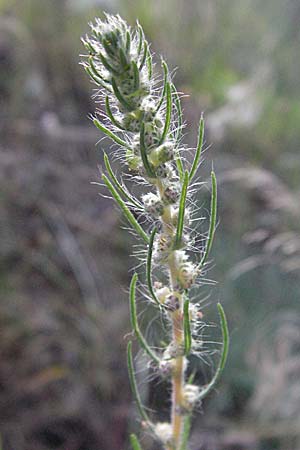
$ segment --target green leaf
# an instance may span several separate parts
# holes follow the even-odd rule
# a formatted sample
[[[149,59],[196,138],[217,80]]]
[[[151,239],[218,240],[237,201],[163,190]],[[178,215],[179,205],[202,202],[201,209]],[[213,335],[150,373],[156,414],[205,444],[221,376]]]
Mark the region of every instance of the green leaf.
[[[217,182],[216,177],[214,172],[212,170],[211,174],[212,188],[211,197],[210,220],[208,235],[205,251],[203,256],[198,266],[198,272],[203,267],[206,261],[211,249],[213,242],[215,231],[216,226],[217,208]]]
[[[187,383],[188,384],[193,384],[193,383],[196,373],[197,372],[193,371],[188,378]]]
[[[131,196],[123,187],[119,182],[114,174],[110,164],[109,159],[106,153],[104,153],[104,161],[106,169],[114,184],[118,191],[131,203],[136,207],[139,209],[142,209],[142,205]]]
[[[130,442],[133,450],[142,450],[142,448],[135,434],[131,434],[130,437]]]
[[[161,304],[156,295],[153,288],[152,281],[152,261],[153,245],[155,236],[157,231],[157,227],[154,227],[152,232],[150,236],[149,244],[148,245],[148,250],[146,266],[146,273],[148,288],[151,295],[155,302],[160,306],[161,306]]]
[[[219,314],[222,333],[222,341],[223,339],[222,348],[222,352],[220,360],[216,371],[214,376],[209,384],[204,387],[200,393],[199,399],[203,399],[214,387],[218,381],[225,366],[228,354],[229,344],[229,332],[228,328],[227,321],[224,310],[221,304],[219,302],[217,305]]]
[[[145,64],[148,52],[148,44],[145,40],[143,46],[144,49],[142,58],[139,68],[140,72],[141,71]]]
[[[99,78],[105,83],[109,85],[110,85],[110,81],[106,80],[99,72],[96,67],[94,63],[94,61],[92,57],[89,57],[89,62],[91,69],[95,75],[95,76]]]
[[[128,68],[129,66],[126,54],[125,53],[123,48],[119,48],[119,53],[120,61],[125,71]]]
[[[111,194],[118,204],[122,210],[127,219],[131,225],[135,230],[140,237],[147,243],[149,243],[149,238],[141,226],[137,221],[129,209],[116,190],[111,182],[106,176],[105,174],[102,174],[102,178],[104,182],[109,190]]]
[[[131,35],[129,31],[127,31],[126,34],[126,41],[125,46],[127,54],[128,53],[130,53],[131,39]]]
[[[111,82],[114,93],[116,97],[120,103],[126,110],[130,111],[134,110],[134,106],[124,98],[119,89],[113,76]]]
[[[160,140],[160,145],[164,142],[168,134],[170,126],[171,121],[172,105],[171,87],[169,82],[167,82],[166,85],[166,108],[165,119],[165,123],[161,139]]]
[[[184,172],[184,168],[183,164],[179,150],[179,147],[182,131],[183,116],[180,99],[177,91],[173,83],[171,85],[172,91],[175,97],[175,105],[177,114],[177,118],[178,124],[177,123],[176,142],[177,146],[176,147],[176,162],[177,168],[180,178],[181,182],[183,180]]]
[[[149,424],[151,424],[149,417],[144,408],[142,404],[138,389],[134,371],[133,359],[132,354],[132,342],[130,341],[128,342],[127,351],[127,360],[128,370],[131,388],[140,414],[143,420]]]
[[[102,42],[102,44],[107,54],[111,56],[109,57],[113,57],[115,56],[110,44],[107,39],[103,39]]]
[[[145,127],[143,122],[141,122],[140,135],[140,150],[141,156],[143,163],[144,167],[149,178],[154,178],[156,177],[155,173],[148,160],[147,154],[146,151],[144,139],[145,131]]]
[[[89,52],[90,54],[94,55],[96,54],[96,50],[95,49],[91,43],[91,42],[87,40],[87,41],[83,38],[81,38],[81,41],[85,47]]]
[[[181,189],[181,195],[179,205],[178,218],[177,223],[177,227],[174,246],[176,250],[177,249],[181,247],[183,230],[184,226],[184,219],[186,202],[187,192],[189,180],[189,176],[188,171],[186,171],[184,177],[183,183]]]
[[[203,145],[204,133],[204,122],[203,115],[201,115],[200,122],[199,121],[198,141],[196,150],[189,177],[191,181],[197,171],[201,156],[202,149]]]
[[[188,445],[188,441],[190,434],[191,426],[191,422],[192,416],[193,415],[189,414],[184,417],[182,435],[182,439],[180,447],[180,450],[188,450],[187,445]]]
[[[162,59],[161,63],[163,70],[164,74],[163,83],[163,89],[161,95],[161,97],[156,109],[156,113],[159,111],[163,103],[165,97],[169,71],[168,72],[168,67],[165,61],[163,60]]]
[[[131,150],[131,148],[128,143],[119,137],[114,133],[103,125],[98,119],[94,118],[93,122],[96,127],[109,137],[115,142],[120,145]]]
[[[137,319],[136,302],[136,284],[139,276],[135,273],[132,278],[130,285],[130,310],[131,324],[137,338],[141,346],[149,356],[155,363],[159,364],[160,360],[158,356],[152,351],[142,334],[139,327]]]
[[[114,125],[120,129],[122,130],[126,130],[125,129],[121,123],[116,119],[115,118],[112,112],[109,101],[109,97],[107,95],[105,101],[106,110],[107,114],[113,125]]]
[[[185,356],[189,355],[190,351],[191,351],[192,339],[190,326],[189,307],[189,300],[185,299],[183,307],[183,312],[184,332],[184,348]]]
[[[91,67],[85,66],[84,68],[86,72],[98,86],[101,86],[102,88],[110,90],[110,89],[103,81],[103,80],[96,76],[90,68]]]
[[[152,56],[148,45],[147,54],[147,62],[148,76],[148,80],[151,80],[152,75],[153,71],[152,62]]]
[[[121,75],[119,73],[119,72],[114,69],[108,62],[104,56],[100,53],[98,53],[98,57],[99,56],[102,63],[105,68],[111,73],[117,76]]]
[[[144,39],[144,33],[142,28],[138,21],[137,20],[138,36],[138,43],[137,54],[139,58],[141,52]]]
[[[135,90],[138,90],[139,88],[139,79],[140,73],[139,75],[139,70],[135,61],[132,61],[132,65],[134,74],[134,84]]]
[[[171,87],[171,88],[175,98],[175,105],[177,113],[177,119],[178,123],[177,126],[176,141],[178,144],[181,138],[182,129],[183,121],[183,115],[180,98],[179,99],[179,95],[174,84],[172,82]]]

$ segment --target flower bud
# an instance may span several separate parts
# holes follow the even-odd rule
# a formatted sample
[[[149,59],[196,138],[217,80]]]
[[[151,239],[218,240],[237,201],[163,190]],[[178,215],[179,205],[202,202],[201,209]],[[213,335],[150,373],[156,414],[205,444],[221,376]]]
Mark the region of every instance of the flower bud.
[[[170,161],[174,159],[174,146],[171,142],[167,142],[162,145],[152,150],[149,156],[149,159],[154,166],[156,167],[166,162]]]
[[[164,286],[155,290],[155,293],[157,298],[162,304],[165,303],[166,298],[171,294],[169,287],[165,286]]]
[[[141,165],[141,158],[140,158],[134,154],[132,150],[128,149],[127,148],[125,156],[128,167],[130,170],[135,172],[139,170],[139,168]]]
[[[171,376],[172,373],[174,368],[174,361],[173,359],[163,360],[165,359],[161,360],[158,367],[159,373],[163,378],[167,378],[167,377]]]
[[[152,123],[146,123],[145,126],[145,130],[144,139],[146,150],[149,153],[152,148],[158,145],[161,137],[161,134],[158,128]]]
[[[199,399],[200,390],[198,386],[196,385],[191,384],[187,384],[184,386],[183,393],[183,404],[182,406],[188,411],[192,411],[192,410],[197,403]]]
[[[157,167],[156,172],[155,170],[157,178],[167,178],[170,172],[168,166],[165,164],[161,164],[161,165]]]
[[[161,442],[165,444],[169,444],[171,442],[172,438],[172,426],[170,423],[164,422],[158,422],[155,426],[154,430],[155,434]]]
[[[155,103],[148,99],[145,99],[142,104],[141,107],[141,108],[143,112],[143,117],[145,122],[153,122],[156,117],[156,107]]]
[[[170,312],[174,312],[180,308],[180,304],[178,296],[174,295],[175,294],[171,294],[166,297],[165,303],[164,303],[166,307]]]
[[[161,233],[156,243],[156,257],[158,261],[166,260],[172,247],[172,240],[169,234],[165,233]]]
[[[195,267],[192,262],[188,262],[186,263],[180,267],[178,275],[178,280],[181,285],[184,289],[189,289],[192,285],[194,283],[196,272]]]
[[[164,192],[163,195],[163,199],[166,204],[172,204],[176,203],[179,197],[179,189],[173,183],[172,185],[167,187]]]
[[[137,117],[137,116],[134,112],[130,112],[130,113],[125,114],[122,120],[122,124],[124,128],[128,131],[136,133],[138,133],[140,129],[140,121]]]
[[[187,254],[183,251],[179,250],[177,253],[177,262],[179,270],[178,271],[177,277],[179,285],[184,289],[187,289],[191,287],[191,286],[194,282],[197,275],[197,271],[195,266],[192,262],[188,260],[188,258]]]
[[[143,201],[145,209],[149,214],[156,218],[163,214],[164,209],[164,205],[163,204],[157,195],[153,193],[149,193],[143,196]]]

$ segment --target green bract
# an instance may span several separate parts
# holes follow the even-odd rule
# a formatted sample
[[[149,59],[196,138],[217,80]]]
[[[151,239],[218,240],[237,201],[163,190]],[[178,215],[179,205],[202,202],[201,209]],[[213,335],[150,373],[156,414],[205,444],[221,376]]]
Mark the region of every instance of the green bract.
[[[137,296],[138,274],[133,275],[130,287],[130,307],[132,328],[139,344],[151,362],[152,369],[165,379],[169,378],[172,388],[172,401],[170,422],[158,422],[149,416],[142,404],[135,376],[131,342],[129,342],[127,356],[130,381],[134,396],[145,427],[166,450],[187,450],[190,425],[193,409],[215,385],[225,365],[229,341],[227,324],[223,308],[218,305],[223,340],[221,357],[215,374],[210,383],[202,387],[192,384],[192,377],[188,376],[190,355],[200,356],[203,343],[201,332],[204,326],[200,305],[194,302],[189,290],[196,287],[202,279],[202,271],[206,266],[215,233],[217,204],[217,186],[215,174],[211,173],[212,189],[210,219],[205,245],[195,257],[195,239],[191,239],[192,226],[190,218],[193,213],[190,184],[196,175],[200,164],[204,135],[204,121],[201,116],[199,127],[199,135],[193,162],[189,164],[183,157],[184,149],[181,141],[183,121],[180,97],[170,77],[167,65],[162,59],[163,85],[158,84],[153,74],[152,55],[140,24],[132,29],[121,17],[105,14],[105,20],[97,19],[91,26],[91,34],[82,40],[88,53],[83,62],[84,68],[98,88],[96,98],[101,101],[106,114],[106,118],[100,121],[98,112],[94,118],[94,125],[119,147],[113,150],[120,158],[126,172],[131,174],[132,181],[139,182],[149,187],[140,200],[135,197],[113,171],[108,156],[104,154],[105,172],[102,176],[104,183],[124,214],[130,226],[145,247],[145,273],[147,298],[160,312],[162,319],[171,325],[163,330],[170,330],[165,339],[166,344],[161,348],[153,343],[148,343],[137,321]],[[141,445],[135,435],[131,435],[130,440],[133,450],[141,450]]]

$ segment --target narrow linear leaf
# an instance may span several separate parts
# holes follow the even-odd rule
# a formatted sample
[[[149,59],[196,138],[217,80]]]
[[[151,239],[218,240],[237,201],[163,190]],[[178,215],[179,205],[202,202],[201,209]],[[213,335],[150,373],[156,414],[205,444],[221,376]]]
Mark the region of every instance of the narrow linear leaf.
[[[91,69],[95,75],[95,76],[99,78],[105,83],[109,85],[110,85],[110,81],[106,80],[100,73],[97,69],[94,63],[94,61],[92,57],[89,57],[89,62]]]
[[[137,221],[133,215],[112,184],[105,174],[102,174],[102,178],[104,182],[109,190],[111,194],[118,204],[122,210],[127,219],[131,225],[135,230],[140,237],[147,243],[149,243],[149,238],[141,226]]]
[[[228,354],[229,344],[229,340],[230,342],[227,320],[224,309],[220,303],[217,304],[217,305],[220,318],[222,334],[223,342],[223,348],[222,355],[219,366],[221,371],[224,369],[226,362]]]
[[[212,188],[211,195],[210,221],[208,236],[206,244],[206,246],[204,254],[200,262],[198,267],[198,271],[201,270],[201,269],[206,261],[211,249],[213,242],[215,232],[217,212],[217,182],[216,177],[214,172],[212,170],[211,175]]]
[[[182,130],[183,119],[183,115],[180,98],[178,93],[174,84],[172,82],[171,87],[171,88],[175,98],[174,100],[177,113],[177,122],[178,122],[177,127],[176,140],[178,144],[181,138]]]
[[[126,130],[125,129],[120,122],[116,119],[115,118],[112,112],[109,101],[109,97],[107,95],[105,101],[106,110],[107,114],[113,125],[114,125],[120,129],[122,130]]]
[[[90,41],[86,40],[83,38],[81,38],[81,41],[86,49],[88,50],[91,55],[95,55],[96,54],[96,50],[95,49],[91,43]]]
[[[134,76],[134,85],[136,91],[137,89],[138,91],[140,82],[139,79],[139,74],[140,76],[139,71],[137,65],[135,61],[132,61],[132,64]]]
[[[168,134],[170,126],[171,120],[172,104],[171,87],[169,82],[167,82],[166,85],[166,106],[165,123],[160,142],[160,145],[164,142]]]
[[[148,160],[147,154],[146,151],[144,138],[145,134],[145,127],[143,122],[141,122],[140,135],[140,150],[141,156],[143,163],[145,169],[147,174],[150,178],[155,178],[155,173],[152,168]]]
[[[175,152],[177,169],[180,177],[181,182],[182,181],[184,176],[184,168],[181,156],[179,150],[179,146],[181,138],[182,132],[183,115],[181,105],[180,99],[177,91],[173,83],[172,83],[171,87],[175,98],[175,105],[177,114],[177,118],[178,124],[177,123],[176,142],[177,146],[176,147],[176,154]]]
[[[114,133],[103,125],[98,119],[94,118],[93,122],[96,127],[109,137],[115,142],[120,145],[126,148],[131,149],[131,148],[128,143],[119,137]]]
[[[137,53],[138,57],[140,56],[142,48],[142,46],[144,38],[144,33],[142,28],[138,21],[137,20],[138,36],[138,44]]]
[[[194,379],[196,374],[195,369],[190,375],[187,380],[187,384],[193,384]]]
[[[201,115],[200,122],[199,121],[198,140],[196,150],[190,173],[189,177],[191,181],[197,171],[201,156],[202,149],[203,145],[204,133],[204,122],[203,115]]]
[[[203,399],[214,387],[218,381],[225,366],[228,354],[229,344],[229,333],[226,316],[222,306],[219,302],[217,305],[219,314],[222,333],[222,338],[223,342],[222,347],[222,352],[220,360],[216,371],[214,376],[211,381],[206,387],[202,389],[199,399]]]
[[[142,450],[142,448],[135,434],[131,434],[130,437],[130,442],[133,450]]]
[[[137,319],[136,302],[136,284],[139,276],[135,273],[132,278],[130,285],[130,310],[131,324],[137,338],[141,346],[144,350],[154,362],[158,364],[160,360],[156,354],[152,351],[142,334],[139,327]]]
[[[190,353],[192,342],[191,331],[190,326],[189,307],[189,301],[187,298],[184,302],[183,311],[184,332],[184,351],[186,356]]]
[[[121,49],[120,47],[119,52],[120,61],[125,71],[127,69],[129,65],[128,62],[126,55],[122,47]]]
[[[144,50],[143,48],[143,54],[139,68],[140,72],[142,70],[145,64],[148,52],[148,44],[145,40],[144,42],[143,46]]]
[[[120,75],[118,71],[117,71],[109,64],[104,56],[100,53],[98,53],[98,54],[103,65],[109,72],[117,76],[119,76]]]
[[[148,80],[151,80],[153,71],[152,61],[152,57],[151,52],[149,48],[149,46],[148,45],[147,54],[147,59],[146,63],[147,61],[148,76]]]
[[[163,103],[165,96],[166,92],[166,88],[168,79],[168,73],[169,73],[167,64],[166,63],[163,59],[161,62],[164,74],[163,83],[163,89],[161,95],[161,97],[156,109],[156,113],[159,111]]]
[[[109,89],[110,91],[110,88],[106,85],[105,84],[102,79],[98,78],[89,67],[85,66],[85,70],[86,72],[93,80],[98,86],[100,86],[105,89]]]
[[[125,46],[127,54],[128,53],[130,52],[131,42],[131,35],[129,31],[126,31],[126,41]]]
[[[180,248],[181,244],[184,225],[184,219],[186,202],[188,185],[189,181],[189,175],[187,170],[185,173],[183,182],[181,190],[181,195],[179,205],[178,218],[177,223],[177,227],[175,239],[175,243],[174,247],[176,248]]]
[[[104,161],[106,169],[114,184],[118,191],[130,202],[135,206],[140,209],[142,208],[142,205],[133,198],[123,187],[119,182],[112,170],[109,160],[109,159],[106,153],[104,153]]]
[[[130,341],[128,342],[127,351],[127,358],[128,370],[131,388],[140,414],[143,420],[149,424],[151,423],[147,413],[146,412],[142,404],[138,389],[134,371],[133,359],[132,354],[132,342]]]
[[[124,98],[119,89],[114,78],[112,78],[111,82],[114,93],[116,97],[120,103],[126,110],[131,111],[134,109],[134,106]]]
[[[161,306],[161,304],[156,295],[153,288],[152,281],[152,261],[153,245],[155,236],[157,232],[157,228],[155,226],[151,234],[148,246],[148,250],[146,266],[146,273],[148,288],[151,295],[155,302],[160,306]]]
[[[182,435],[182,439],[180,447],[180,450],[188,450],[188,442],[190,434],[191,426],[191,422],[192,416],[193,415],[189,414],[188,415],[184,417]]]
[[[110,44],[107,39],[103,39],[102,42],[102,44],[107,54],[111,56],[112,57],[114,57],[114,52],[113,52]]]

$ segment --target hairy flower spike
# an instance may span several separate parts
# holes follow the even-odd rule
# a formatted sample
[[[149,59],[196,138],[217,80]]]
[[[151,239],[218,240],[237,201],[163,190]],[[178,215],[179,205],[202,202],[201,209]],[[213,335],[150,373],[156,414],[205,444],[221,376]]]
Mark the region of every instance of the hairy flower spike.
[[[129,342],[127,355],[130,383],[145,429],[163,444],[165,450],[186,450],[187,441],[186,428],[193,408],[215,385],[225,364],[228,348],[228,332],[226,319],[222,307],[218,304],[223,340],[222,355],[216,372],[210,383],[201,389],[190,383],[186,375],[190,355],[202,356],[203,342],[201,332],[203,324],[198,305],[190,301],[190,288],[195,287],[205,264],[211,248],[215,230],[217,193],[215,175],[212,171],[211,216],[205,250],[199,250],[197,257],[191,253],[195,241],[191,241],[191,219],[194,211],[189,184],[197,172],[204,136],[204,120],[200,119],[198,142],[193,163],[189,164],[183,157],[183,149],[179,146],[182,128],[182,113],[179,95],[171,79],[167,65],[162,59],[163,80],[159,84],[152,71],[152,56],[141,25],[131,28],[120,16],[105,14],[104,20],[97,19],[91,25],[91,33],[82,40],[88,53],[82,64],[97,89],[96,97],[105,108],[107,116],[103,123],[98,116],[94,118],[94,125],[118,146],[117,154],[134,181],[140,182],[148,187],[148,191],[138,200],[112,171],[107,154],[104,158],[107,174],[102,175],[104,183],[122,211],[133,230],[144,243],[146,258],[145,262],[148,297],[169,324],[162,349],[157,350],[161,344],[155,342],[150,346],[143,334],[138,322],[136,295],[137,274],[133,275],[130,287],[130,309],[133,331],[139,343],[151,362],[149,366],[160,376],[171,381],[172,391],[171,422],[153,424],[142,405],[135,377],[131,342]],[[134,450],[141,447],[133,434],[131,440]]]

